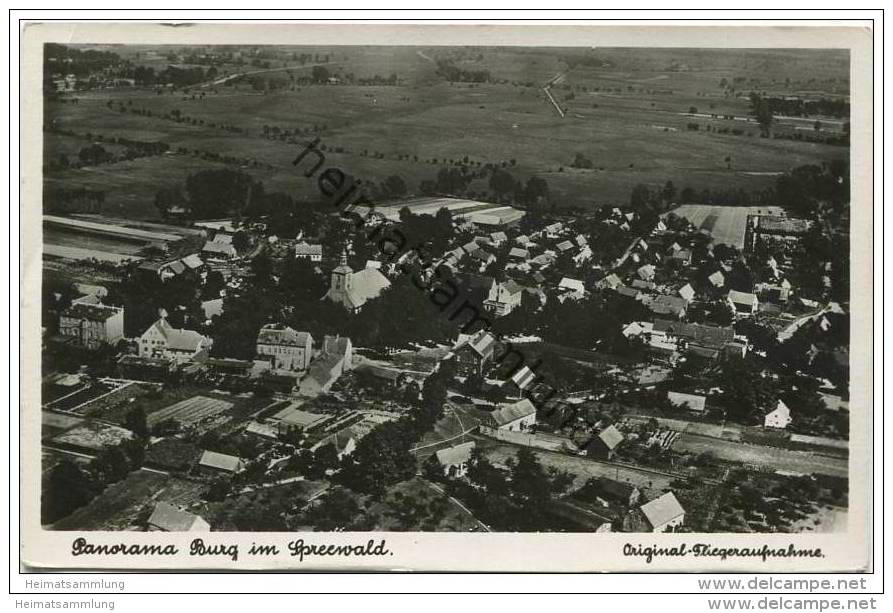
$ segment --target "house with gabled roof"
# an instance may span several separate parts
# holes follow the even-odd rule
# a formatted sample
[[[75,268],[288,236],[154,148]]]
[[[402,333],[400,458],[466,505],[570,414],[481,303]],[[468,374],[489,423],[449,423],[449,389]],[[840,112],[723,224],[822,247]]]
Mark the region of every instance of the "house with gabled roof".
[[[536,379],[536,374],[529,366],[525,365],[513,373],[508,381],[501,387],[509,398],[522,398],[526,392],[531,390]]]
[[[716,288],[723,288],[725,281],[725,277],[721,271],[716,271],[707,277],[708,281]]]
[[[529,252],[525,249],[514,247],[510,249],[508,256],[510,260],[511,259],[525,261],[529,258]]]
[[[564,225],[560,222],[556,222],[545,226],[544,231],[549,238],[557,238],[564,229]]]
[[[624,437],[614,425],[603,428],[585,447],[586,455],[605,460],[609,460],[613,458],[616,448],[623,442]]]
[[[506,315],[519,306],[520,306],[523,289],[520,285],[510,278],[507,282],[498,282],[494,280],[489,290],[487,299],[483,303],[484,307],[498,317]]]
[[[475,446],[474,440],[440,450],[435,453],[436,461],[443,471],[445,477],[458,478],[464,477],[467,472],[470,459]]]
[[[685,510],[672,492],[667,492],[659,497],[644,504],[629,513],[624,520],[624,530],[630,532],[647,532],[658,533],[669,532],[684,524]]]
[[[202,253],[213,258],[232,258],[236,257],[237,253],[234,247],[231,243],[224,243],[220,242],[216,241],[209,241],[205,243],[202,249]]]
[[[573,498],[588,502],[595,502],[604,507],[631,507],[637,504],[642,492],[633,484],[604,477],[596,477],[591,479],[573,494]]]
[[[92,299],[92,303],[76,300],[61,313],[59,323],[59,333],[64,337],[73,341],[76,345],[89,349],[96,349],[104,345],[114,345],[124,337],[124,308],[104,305],[99,302],[100,298],[94,294],[86,296]]]
[[[206,356],[212,344],[211,339],[193,330],[175,328],[169,324],[166,318],[166,314],[162,313],[162,316],[141,335],[139,341],[139,356],[143,358],[162,358],[174,361],[179,364],[187,361],[199,359]]]
[[[245,462],[239,457],[207,450],[205,450],[202,455],[198,464],[201,470],[207,474],[228,474],[233,475],[243,471],[245,468]]]
[[[681,298],[687,302],[691,302],[695,297],[696,293],[694,289],[690,283],[688,283],[680,288],[677,292]]]
[[[585,286],[581,280],[563,277],[558,285],[559,296],[559,300],[563,301],[569,298],[573,300],[579,300],[584,298],[586,294]]]
[[[782,400],[778,400],[776,408],[764,416],[764,427],[768,428],[783,429],[787,427],[793,421],[792,419],[790,410]]]
[[[706,409],[706,396],[670,391],[667,394],[668,401],[676,408],[684,409],[696,413],[704,413]]]
[[[147,521],[147,531],[182,532],[207,532],[211,530],[210,525],[201,516],[190,513],[166,502],[160,502],[155,505],[152,513]]]
[[[645,264],[637,269],[637,273],[640,278],[645,281],[652,281],[654,277],[656,269],[653,265],[649,264]]]
[[[321,244],[310,244],[305,241],[301,241],[295,245],[295,257],[298,259],[308,259],[314,262],[318,262],[322,260],[323,249]]]
[[[487,330],[483,330],[475,335],[460,342],[451,352],[455,356],[458,374],[466,376],[473,374],[482,374],[492,361],[497,342],[495,336]]]
[[[728,303],[737,315],[752,315],[758,312],[759,306],[759,301],[756,295],[752,293],[734,290],[730,290],[727,297]]]
[[[496,246],[500,246],[508,240],[506,233],[502,231],[498,231],[490,234],[489,236],[491,243]]]
[[[482,424],[497,430],[514,431],[525,431],[529,430],[536,425],[536,408],[529,398],[523,398],[515,402],[499,405],[498,408],[490,412],[484,419]]]
[[[617,287],[622,285],[622,281],[618,275],[614,273],[611,273],[604,278],[598,282],[597,286],[601,289],[607,288],[608,289],[616,289]]]
[[[565,240],[557,243],[556,248],[558,252],[563,253],[571,250],[575,247],[569,240]]]
[[[665,317],[670,316],[680,320],[685,316],[687,305],[686,301],[682,297],[667,295],[657,295],[650,300],[647,305],[651,312],[659,316]]]

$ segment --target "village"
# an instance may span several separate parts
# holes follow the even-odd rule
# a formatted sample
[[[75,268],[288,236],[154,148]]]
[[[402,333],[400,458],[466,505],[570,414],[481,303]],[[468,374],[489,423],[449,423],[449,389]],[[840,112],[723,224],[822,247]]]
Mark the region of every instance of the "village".
[[[848,469],[848,324],[846,274],[833,256],[817,262],[815,245],[832,239],[828,217],[794,218],[777,207],[751,208],[725,236],[711,231],[732,207],[703,207],[708,215],[692,204],[659,215],[619,204],[581,215],[445,196],[414,196],[376,204],[360,224],[323,204],[293,203],[281,211],[248,206],[235,217],[202,221],[182,219],[172,210],[164,223],[142,223],[94,215],[44,216],[44,230],[60,240],[46,251],[43,314],[43,524],[51,529],[204,531],[329,530],[760,532],[828,530],[845,519]]]
[[[259,45],[48,45],[44,55],[43,276],[41,302],[41,524],[46,530],[819,533],[841,531],[849,511],[850,357],[849,67],[846,56],[821,64],[821,86],[791,67],[790,58],[679,50],[672,62],[656,50],[544,50],[383,48],[373,61],[364,48]]]

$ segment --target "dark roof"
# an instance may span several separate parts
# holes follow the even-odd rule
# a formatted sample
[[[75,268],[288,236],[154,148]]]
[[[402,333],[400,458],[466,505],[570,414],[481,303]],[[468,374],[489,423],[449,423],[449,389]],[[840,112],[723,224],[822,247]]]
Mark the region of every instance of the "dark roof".
[[[589,481],[572,495],[572,497],[583,501],[592,502],[598,497],[609,502],[628,503],[633,492],[636,489],[634,485],[618,481],[604,477],[597,477]]]
[[[723,327],[670,321],[657,318],[654,322],[653,330],[657,332],[665,332],[677,336],[686,340],[691,344],[714,349],[719,349],[725,344],[734,340],[734,330],[730,327]]]
[[[298,332],[288,326],[278,326],[274,324],[269,324],[262,327],[258,334],[257,343],[263,344],[297,346],[302,347],[306,346],[308,340],[313,340],[308,332]]]
[[[657,314],[672,314],[676,315],[684,312],[687,304],[683,298],[675,296],[665,295],[658,295],[653,299],[649,305],[650,310]]]
[[[103,322],[116,315],[120,312],[120,308],[94,304],[75,303],[63,312],[63,316],[79,319],[86,320]]]

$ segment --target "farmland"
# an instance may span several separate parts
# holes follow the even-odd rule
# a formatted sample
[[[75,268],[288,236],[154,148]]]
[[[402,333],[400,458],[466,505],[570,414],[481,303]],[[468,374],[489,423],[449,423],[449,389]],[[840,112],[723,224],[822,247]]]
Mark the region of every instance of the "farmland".
[[[181,401],[150,414],[147,419],[147,423],[151,427],[167,420],[172,419],[186,426],[192,425],[213,417],[231,408],[233,403],[203,396],[194,396],[194,397]]]
[[[689,204],[685,204],[671,211],[678,216],[685,218],[696,227],[710,233],[716,243],[721,243],[743,249],[744,245],[747,221],[748,215],[777,215],[782,214],[781,208],[768,206],[758,207],[730,207]]]
[[[368,74],[376,65],[396,73],[398,85],[293,85],[288,79],[308,73],[306,67],[256,74],[252,83],[237,79],[200,89],[203,97],[136,88],[78,93],[78,104],[51,103],[47,108],[55,129],[109,141],[116,137],[169,143],[169,153],[94,166],[48,171],[47,186],[83,187],[107,192],[100,212],[124,217],[157,219],[153,196],[159,188],[179,184],[190,172],[226,165],[205,155],[232,156],[235,164],[273,189],[304,198],[318,198],[317,184],[298,175],[291,163],[300,144],[318,136],[325,147],[326,163],[374,183],[394,174],[404,177],[411,194],[452,160],[467,160],[470,165],[507,162],[519,180],[534,175],[547,179],[553,199],[560,204],[588,207],[627,201],[632,187],[640,183],[656,188],[669,181],[696,189],[762,191],[773,184],[775,175],[799,165],[848,157],[847,147],[780,138],[762,138],[749,113],[746,92],[756,89],[778,93],[841,96],[848,89],[846,54],[806,54],[795,51],[756,51],[727,54],[719,50],[600,50],[601,65],[570,65],[578,50],[483,49],[474,54],[454,49],[340,48],[328,68],[332,73]],[[491,71],[488,83],[447,83],[435,73],[434,59],[450,58],[457,66]],[[566,74],[552,92],[568,113],[563,119],[545,102],[540,86],[558,73]],[[778,118],[778,133],[804,132],[803,118]],[[76,148],[77,142],[49,139],[45,158]],[[843,121],[824,117],[820,134],[839,134]],[[591,169],[569,167],[578,151],[594,162]],[[487,192],[486,178],[478,178],[468,188],[475,193]],[[275,137],[279,129],[301,133],[301,137]],[[815,77],[809,83],[800,80],[806,66]],[[738,85],[731,90],[718,85],[724,78]],[[188,119],[171,121],[173,111]]]

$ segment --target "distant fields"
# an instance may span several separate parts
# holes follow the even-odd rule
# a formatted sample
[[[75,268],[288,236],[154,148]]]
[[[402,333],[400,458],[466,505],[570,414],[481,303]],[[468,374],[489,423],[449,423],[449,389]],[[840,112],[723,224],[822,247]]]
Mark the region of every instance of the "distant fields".
[[[422,180],[433,178],[446,161],[467,158],[472,165],[504,162],[519,180],[535,174],[546,179],[557,204],[588,207],[627,202],[631,188],[640,182],[656,188],[671,180],[679,188],[688,185],[697,190],[762,190],[774,184],[774,174],[808,163],[820,163],[849,155],[845,147],[760,138],[755,125],[744,121],[688,116],[690,106],[705,114],[748,116],[746,97],[725,94],[718,86],[720,79],[742,75],[736,91],[779,88],[797,92],[809,85],[798,80],[810,60],[834,79],[846,79],[846,58],[825,54],[751,52],[718,56],[714,51],[682,50],[603,50],[610,67],[577,66],[552,91],[569,114],[562,120],[545,101],[539,85],[568,67],[560,58],[573,50],[484,49],[459,55],[458,65],[485,69],[509,83],[449,84],[436,77],[432,59],[447,50],[345,49],[338,51],[330,70],[396,72],[402,81],[398,86],[315,85],[259,92],[244,83],[205,88],[205,99],[184,100],[182,94],[158,94],[149,90],[106,90],[78,94],[79,104],[51,104],[47,110],[57,128],[84,133],[168,142],[174,151],[183,146],[189,155],[165,155],[97,167],[49,173],[48,184],[107,190],[105,213],[150,219],[158,217],[152,202],[157,188],[180,183],[192,171],[221,164],[192,157],[197,150],[253,159],[274,169],[244,168],[273,189],[304,198],[318,197],[316,183],[297,174],[291,163],[301,145],[263,138],[263,126],[313,132],[296,138],[300,144],[318,136],[326,147],[326,162],[366,181],[381,181],[393,173],[402,176],[413,194]],[[74,156],[77,143],[68,139],[47,139],[47,158],[62,150]],[[175,123],[158,117],[174,109],[205,124]],[[595,169],[578,170],[568,167],[578,151],[593,161]],[[705,131],[706,125],[742,129],[741,136]],[[813,83],[815,89],[846,90],[845,81]],[[153,118],[116,110],[119,102],[127,108],[148,108]],[[210,127],[211,122],[237,126],[241,134]],[[472,191],[486,192],[485,178],[471,184]],[[270,79],[282,83],[288,72],[270,73]],[[689,122],[700,123],[701,131],[686,130]],[[563,88],[586,85],[587,93]],[[839,130],[829,121],[826,130]]]

